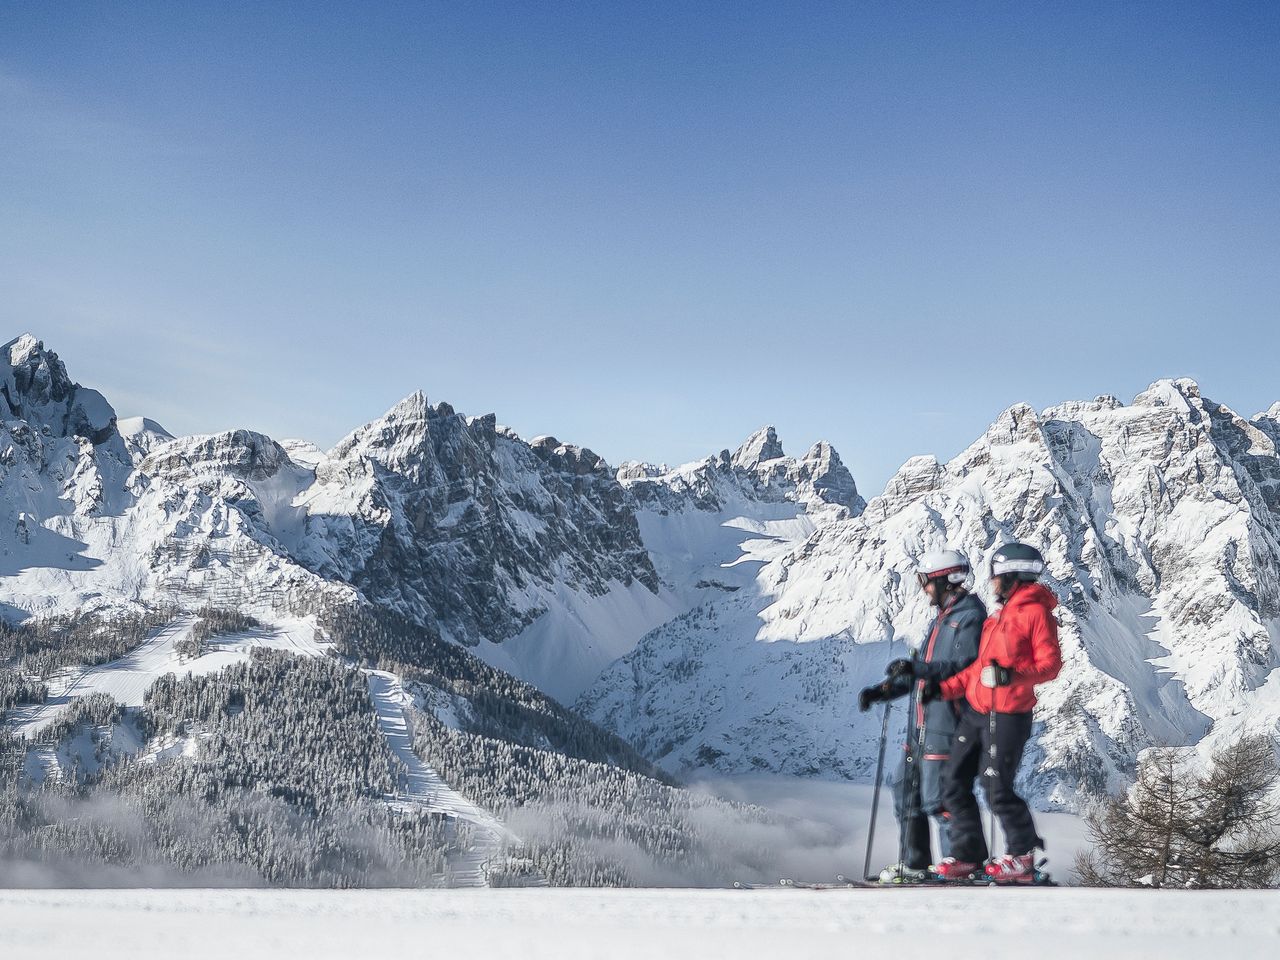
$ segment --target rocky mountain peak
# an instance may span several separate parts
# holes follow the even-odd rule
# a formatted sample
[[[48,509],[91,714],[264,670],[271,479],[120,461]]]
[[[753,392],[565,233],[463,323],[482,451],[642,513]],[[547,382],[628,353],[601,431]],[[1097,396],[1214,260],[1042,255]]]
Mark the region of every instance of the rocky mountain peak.
[[[50,355],[44,349],[44,344],[30,333],[25,333],[5,344],[1,349],[7,354],[10,364],[15,367],[27,364],[33,356],[40,355],[47,359]],[[56,363],[56,353],[52,358]],[[62,374],[65,378],[65,369]]]
[[[606,461],[588,448],[562,443],[553,436],[539,436],[530,441],[529,445],[534,454],[555,469],[581,476],[592,474],[599,474],[605,478],[613,474]]]
[[[1188,412],[1194,407],[1198,406],[1202,398],[1198,383],[1190,378],[1158,379],[1134,399],[1134,406],[1167,407]]]
[[[116,434],[116,413],[100,392],[74,384],[56,353],[46,350],[42,342],[30,334],[24,334],[0,346],[0,398],[5,403],[5,416],[24,420],[38,428],[46,428],[52,435],[82,437],[97,445],[107,442]]]
[[[133,462],[138,464],[153,450],[160,445],[174,439],[173,435],[157,422],[145,417],[132,417],[117,421],[117,429]]]
[[[390,421],[412,421],[426,418],[431,411],[430,403],[424,391],[417,389],[399,401],[389,409],[382,419]],[[447,413],[451,414],[453,411],[450,407]]]
[[[28,405],[42,406],[64,402],[75,388],[57,354],[44,349],[43,343],[29,334],[24,334],[0,348],[0,354],[7,358],[9,368],[4,383],[0,386],[14,416],[21,416]]]
[[[1078,795],[1112,790],[1127,777],[1139,752],[1154,744],[1200,744],[1204,750],[1251,730],[1274,732],[1280,712],[1267,694],[1280,660],[1274,637],[1280,611],[1280,468],[1273,419],[1267,414],[1245,421],[1185,379],[1158,381],[1125,406],[1111,397],[1062,403],[1039,413],[1023,403],[1006,409],[979,440],[945,466],[930,456],[909,459],[860,515],[818,525],[801,547],[769,557],[753,583],[653,632],[579,701],[584,709],[676,769],[712,764],[722,771],[805,769],[864,775],[876,731],[849,707],[858,685],[876,678],[900,641],[918,642],[931,614],[910,575],[915,556],[944,544],[964,551],[980,571],[997,544],[1014,538],[1038,545],[1047,558],[1069,670],[1042,690],[1036,718],[1046,724],[1030,757],[1030,790],[1043,804],[1072,804]],[[980,576],[976,588],[991,601]]]
[[[634,481],[653,479],[663,476],[669,472],[669,467],[664,464],[658,465],[636,460],[622,461],[617,471],[616,476],[620,483],[625,485]]]
[[[1009,443],[1020,441],[1029,441],[1036,442],[1041,440],[1041,422],[1037,411],[1027,403],[1017,403],[1006,409],[991,425],[986,432],[985,439],[996,442]]]
[[[807,481],[811,484],[816,495],[825,502],[847,507],[854,516],[861,511],[865,504],[858,492],[853,476],[843,463],[834,447],[826,441],[817,441],[800,461],[797,475],[801,482]]]
[[[667,512],[692,508],[703,511],[719,511],[731,503],[776,504],[790,502],[820,508],[829,505],[844,507],[855,515],[865,507],[852,476],[833,447],[825,441],[816,442],[802,458],[787,457],[774,427],[766,426],[753,433],[736,451],[722,450],[719,454],[673,468],[634,461],[625,462],[615,475],[641,506]]]
[[[1267,411],[1258,414],[1253,417],[1251,422],[1256,428],[1264,433],[1271,441],[1274,449],[1280,450],[1280,402],[1276,402]]]
[[[946,477],[946,470],[933,455],[920,455],[908,459],[888,481],[882,493],[869,501],[865,511],[869,519],[882,519],[899,510],[906,505],[941,487]]]
[[[751,434],[732,456],[731,461],[733,465],[745,469],[752,469],[765,462],[785,457],[782,445],[778,439],[775,427],[770,425],[763,427]]]

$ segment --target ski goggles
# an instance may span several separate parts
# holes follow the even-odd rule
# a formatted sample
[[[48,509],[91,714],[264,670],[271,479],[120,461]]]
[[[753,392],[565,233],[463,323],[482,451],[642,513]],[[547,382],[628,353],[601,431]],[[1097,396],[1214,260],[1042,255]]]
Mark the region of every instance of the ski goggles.
[[[930,580],[946,578],[955,573],[968,572],[968,568],[959,566],[950,567],[928,573],[916,571],[917,580],[923,590]]]

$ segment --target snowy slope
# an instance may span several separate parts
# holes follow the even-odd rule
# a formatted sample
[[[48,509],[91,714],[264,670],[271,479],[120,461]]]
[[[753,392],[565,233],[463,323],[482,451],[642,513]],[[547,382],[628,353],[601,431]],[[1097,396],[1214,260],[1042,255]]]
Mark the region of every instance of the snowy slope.
[[[1058,595],[1066,664],[1062,678],[1043,689],[1038,718],[1046,725],[1034,755],[1033,788],[1043,803],[1071,803],[1076,789],[1115,786],[1147,745],[1195,743],[1242,727],[1275,731],[1278,718],[1268,678],[1276,666],[1280,588],[1280,464],[1269,425],[1240,418],[1184,380],[1158,382],[1127,406],[1111,398],[1060,405],[1038,414],[1027,406],[1012,406],[978,441],[947,465],[922,456],[908,462],[861,514],[820,526],[803,545],[765,564],[748,587],[698,608],[646,636],[635,652],[610,669],[579,703],[591,718],[631,739],[674,770],[707,765],[723,771],[773,770],[861,775],[867,770],[877,718],[856,714],[856,690],[875,679],[885,662],[921,638],[930,614],[911,573],[916,556],[945,544],[963,549],[980,565],[1007,539],[1026,539],[1044,550]]]
[[[584,890],[492,890],[480,898],[467,891],[19,890],[0,892],[0,944],[12,958],[78,954],[89,940],[102,960],[142,960],[177,955],[195,960],[256,959],[285,955],[330,958],[413,956],[429,943],[432,954],[462,960],[507,956],[533,960],[673,958],[775,960],[780,957],[907,956],[939,943],[955,956],[985,956],[998,944],[1015,954],[1053,960],[1086,956],[1100,960],[1200,960],[1208,949],[1225,956],[1267,956],[1280,932],[1280,899],[1268,891],[1209,892],[1086,890],[865,890],[816,894],[794,891]]]
[[[602,595],[562,585],[545,605],[548,611],[513,638],[499,644],[483,643],[475,652],[491,664],[525,678],[565,702],[572,702],[611,663],[630,652],[642,636],[711,597],[730,593],[751,582],[758,565],[803,542],[819,524],[863,509],[852,477],[829,444],[818,443],[801,460],[786,456],[772,426],[753,433],[737,450],[671,469],[631,461],[616,471],[659,583],[657,591],[638,580],[629,584],[614,581]],[[565,638],[583,638],[570,646]]]
[[[801,459],[787,457],[773,427],[765,427],[750,436],[732,455],[729,451],[673,469],[638,463],[625,463],[617,474],[634,500],[644,541],[664,584],[678,596],[684,609],[718,593],[730,593],[750,583],[759,564],[782,554],[809,537],[820,524],[844,516],[856,516],[865,506],[852,477],[829,444],[818,443]]]
[[[292,618],[250,632],[216,635],[204,641],[205,652],[197,658],[182,657],[175,648],[197,623],[195,617],[183,617],[159,629],[123,658],[97,666],[66,670],[49,680],[50,696],[44,704],[20,706],[5,715],[5,729],[31,739],[48,727],[75,698],[106,693],[123,707],[142,707],[147,690],[164,674],[203,676],[249,658],[254,647],[281,650],[300,656],[328,656],[332,645],[318,637],[314,618]],[[519,842],[500,821],[458,793],[414,753],[412,728],[403,708],[411,702],[396,674],[364,668],[377,723],[402,771],[401,789],[385,799],[390,807],[442,813],[472,825],[471,841],[465,852],[450,864],[450,886],[486,886],[487,864],[507,842]],[[85,759],[96,752],[87,741],[60,752],[51,746],[38,746],[28,753],[25,774],[35,783],[64,778],[64,768],[85,770]],[[134,735],[131,727],[112,730],[112,749],[135,753],[142,751],[154,762],[173,762],[194,754],[195,739],[121,743]]]
[[[398,676],[386,671],[365,670],[380,730],[404,771],[403,788],[389,802],[394,806],[443,813],[473,825],[472,842],[464,855],[452,863],[447,885],[454,887],[487,887],[487,864],[499,855],[504,843],[519,841],[500,821],[449,786],[434,770],[413,752],[413,726],[404,708],[412,703]]]
[[[309,619],[286,620],[259,631],[214,636],[206,642],[207,652],[194,659],[181,657],[175,648],[195,624],[195,618],[185,617],[157,630],[145,641],[121,659],[96,666],[67,670],[49,680],[50,696],[44,704],[17,707],[4,716],[6,727],[29,738],[50,724],[73,699],[96,693],[107,694],[123,707],[141,707],[146,690],[165,673],[200,675],[217,672],[226,666],[249,659],[251,648],[258,647],[282,650],[302,656],[323,656],[329,645],[316,639],[314,622]]]

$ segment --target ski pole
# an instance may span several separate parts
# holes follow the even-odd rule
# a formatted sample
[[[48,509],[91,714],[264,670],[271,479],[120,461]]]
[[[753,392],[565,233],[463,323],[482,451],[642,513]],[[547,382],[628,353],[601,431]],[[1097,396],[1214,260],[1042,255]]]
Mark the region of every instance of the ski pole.
[[[911,813],[913,818],[924,815],[923,790],[923,766],[926,756],[927,722],[925,718],[925,707],[921,703],[919,712],[917,716],[918,724],[915,748],[915,757],[913,764],[915,768],[913,772],[914,778]],[[922,695],[924,682],[916,689],[916,696],[918,700]],[[930,838],[930,848],[932,843]]]
[[[989,764],[986,772],[989,778],[987,795],[988,805],[989,856],[995,858],[996,833],[995,826],[996,821],[993,800],[996,790],[996,782],[998,775],[997,718],[995,698],[997,689],[993,682],[998,678],[994,675],[998,670],[997,660],[991,659],[989,666],[993,673],[988,728],[989,742],[988,746]]]
[[[879,743],[877,766],[864,863],[863,877],[868,881],[872,880],[869,874],[872,855],[872,850],[883,771],[889,718],[892,702],[886,701],[884,705]]]

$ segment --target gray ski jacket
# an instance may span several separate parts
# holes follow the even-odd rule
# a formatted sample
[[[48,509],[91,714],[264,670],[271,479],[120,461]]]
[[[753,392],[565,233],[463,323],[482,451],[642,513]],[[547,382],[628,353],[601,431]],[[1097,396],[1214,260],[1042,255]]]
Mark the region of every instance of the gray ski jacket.
[[[959,715],[957,703],[937,699],[926,705],[920,703],[920,693],[926,681],[931,680],[940,682],[961,671],[976,659],[983,625],[987,617],[986,607],[978,597],[966,592],[937,615],[916,655],[917,680],[910,684],[909,719],[906,749],[916,750],[921,724],[924,732],[924,759],[943,759],[948,758]]]

